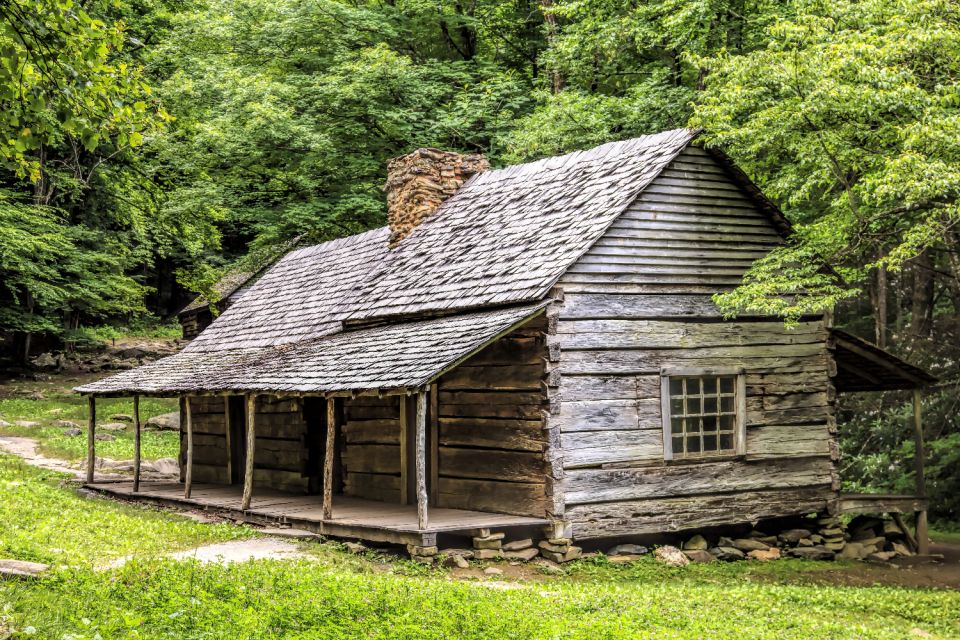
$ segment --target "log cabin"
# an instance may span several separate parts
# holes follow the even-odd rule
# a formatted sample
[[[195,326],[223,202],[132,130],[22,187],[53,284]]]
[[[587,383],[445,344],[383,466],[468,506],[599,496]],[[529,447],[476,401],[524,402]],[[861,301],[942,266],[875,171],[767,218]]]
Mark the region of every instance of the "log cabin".
[[[794,329],[771,317],[724,318],[710,296],[737,286],[751,263],[786,240],[791,225],[722,151],[698,147],[696,131],[678,129],[492,171],[482,156],[421,149],[388,163],[388,226],[287,253],[179,354],[77,388],[90,402],[88,482],[94,488],[139,499],[223,509],[252,522],[280,522],[335,536],[403,543],[428,555],[440,535],[487,535],[540,529],[560,550],[579,541],[678,532],[800,514],[872,509],[874,499],[839,493],[835,406],[837,392],[922,388],[934,379],[881,349],[830,326],[829,315],[804,317]],[[95,483],[95,398],[100,396],[177,396],[182,401],[181,483]],[[917,496],[884,497],[883,510],[925,512],[921,470]]]

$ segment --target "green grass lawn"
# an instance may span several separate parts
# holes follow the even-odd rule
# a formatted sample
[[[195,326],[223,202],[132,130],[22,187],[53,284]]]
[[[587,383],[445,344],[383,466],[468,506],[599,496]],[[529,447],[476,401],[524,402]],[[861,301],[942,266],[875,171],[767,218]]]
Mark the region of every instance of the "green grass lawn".
[[[40,471],[0,455],[0,556],[54,563],[51,575],[36,583],[0,582],[0,638],[113,639],[143,638],[212,639],[417,638],[518,639],[591,638],[911,638],[920,630],[939,638],[960,637],[960,592],[882,587],[843,587],[814,585],[806,578],[834,564],[793,561],[700,565],[674,570],[647,559],[628,566],[613,565],[602,558],[572,564],[563,575],[524,581],[511,590],[451,578],[444,570],[419,568],[409,563],[351,556],[329,544],[307,543],[317,561],[257,561],[222,567],[158,558],[160,552],[253,534],[248,529],[223,525],[202,525],[171,514],[80,497],[55,474]],[[112,559],[134,553],[137,559],[120,568],[101,569]]]
[[[41,452],[45,455],[74,461],[86,459],[87,400],[72,392],[61,383],[30,383],[18,385],[21,391],[43,394],[43,399],[38,399],[10,394],[0,397],[0,419],[12,424],[18,420],[38,422],[40,427],[24,427],[16,426],[0,427],[0,435],[26,436],[38,440]],[[179,434],[175,432],[148,432],[143,432],[142,451],[144,459],[175,458],[179,451]],[[112,441],[99,441],[96,446],[98,456],[121,460],[133,459],[133,429],[131,423],[125,431],[105,431],[116,438]],[[104,398],[97,401],[97,423],[117,422],[109,417],[115,414],[132,414],[132,401],[128,399],[114,399]],[[177,410],[179,402],[175,399],[141,398],[140,406],[142,422],[153,416]],[[79,436],[66,436],[65,427],[52,425],[57,420],[67,420],[77,423],[84,433]]]

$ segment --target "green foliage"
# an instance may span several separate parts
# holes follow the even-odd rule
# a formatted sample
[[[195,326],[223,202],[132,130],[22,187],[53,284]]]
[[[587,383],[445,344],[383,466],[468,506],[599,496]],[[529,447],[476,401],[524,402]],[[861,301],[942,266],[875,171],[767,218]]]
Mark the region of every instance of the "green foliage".
[[[841,473],[846,491],[910,495],[915,493],[915,449],[913,435],[913,404],[904,394],[888,393],[875,398],[846,398],[841,406],[843,423],[840,433],[842,460]],[[956,473],[960,465],[960,426],[956,418],[959,407],[955,389],[945,389],[927,397],[923,404],[926,446],[925,474],[927,490],[931,505],[930,518],[944,526],[953,526],[960,521],[960,476]]]
[[[101,567],[122,556],[131,555],[149,558],[161,553],[207,543],[249,537],[252,533],[245,528],[228,525],[203,525],[172,514],[100,500],[94,501],[81,497],[71,489],[60,486],[63,475],[33,468],[11,456],[0,454],[0,519],[0,556],[74,567]]]
[[[89,13],[84,5],[68,0],[9,0],[0,7],[0,135],[0,160],[20,177],[29,176],[34,183],[42,178],[42,161],[32,154],[46,147],[62,144],[66,139],[77,148],[92,152],[102,145],[112,143],[121,148],[141,146],[145,137],[156,131],[158,120],[165,114],[155,106],[148,86],[141,80],[141,70],[116,58],[125,43],[123,23],[106,22]]]
[[[899,0],[840,1],[804,0],[794,3],[794,14],[769,26],[767,46],[743,55],[721,52],[695,59],[708,70],[705,92],[699,97],[693,124],[707,128],[707,141],[728,150],[768,193],[783,204],[798,228],[797,240],[753,267],[745,287],[735,294],[717,298],[724,307],[733,312],[773,309],[793,317],[812,309],[825,309],[842,297],[853,295],[869,269],[880,264],[895,271],[925,248],[941,245],[945,231],[958,220],[956,197],[960,187],[960,147],[953,132],[960,117],[957,76],[960,65],[960,19],[952,2],[933,0],[910,2]],[[824,262],[843,269],[836,275],[825,274],[813,266]],[[774,297],[802,292],[798,303],[775,301]]]

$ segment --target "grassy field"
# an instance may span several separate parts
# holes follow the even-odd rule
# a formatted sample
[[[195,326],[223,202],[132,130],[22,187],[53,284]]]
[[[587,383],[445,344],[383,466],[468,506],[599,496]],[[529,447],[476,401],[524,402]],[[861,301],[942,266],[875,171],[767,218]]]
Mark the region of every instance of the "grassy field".
[[[6,387],[0,399],[0,418],[13,426],[0,427],[0,435],[24,436],[34,438],[40,443],[40,450],[44,455],[75,461],[84,459],[86,455],[87,400],[69,389],[80,382],[66,383],[58,381],[22,383],[15,388]],[[148,460],[177,457],[179,449],[179,434],[175,432],[148,432],[143,432],[142,445],[143,458]],[[133,458],[133,440],[132,425],[125,430],[104,432],[114,436],[115,440],[97,442],[97,455],[121,461]],[[132,402],[128,399],[104,399],[97,400],[98,424],[117,421],[109,419],[112,414],[132,414]],[[178,402],[174,399],[142,398],[140,404],[141,418],[144,422],[152,416],[177,410]],[[82,436],[65,436],[65,427],[53,425],[58,420],[73,421],[84,431]],[[24,427],[13,425],[14,421],[28,421],[41,423],[36,427]]]
[[[0,455],[0,556],[47,562],[56,567],[49,577],[34,583],[0,582],[0,638],[54,638],[63,640],[131,638],[225,639],[320,638],[526,638],[871,638],[960,637],[960,593],[946,590],[913,590],[889,587],[838,587],[812,584],[810,578],[833,564],[793,561],[700,565],[675,570],[647,560],[625,566],[610,564],[603,556],[571,565],[562,576],[539,576],[516,583],[456,581],[443,569],[427,569],[403,561],[351,556],[334,544],[305,543],[315,561],[257,561],[222,567],[160,558],[160,553],[205,543],[255,535],[249,529],[224,525],[205,525],[153,510],[80,497],[55,474],[40,471]],[[119,568],[103,569],[112,559],[132,554],[136,559]]]

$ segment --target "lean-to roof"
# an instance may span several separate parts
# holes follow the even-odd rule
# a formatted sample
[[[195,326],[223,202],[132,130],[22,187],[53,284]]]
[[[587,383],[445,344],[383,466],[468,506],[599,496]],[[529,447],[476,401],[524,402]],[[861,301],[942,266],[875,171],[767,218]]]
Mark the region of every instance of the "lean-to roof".
[[[186,351],[78,388],[82,393],[103,394],[165,394],[221,392],[328,393],[354,391],[383,391],[411,389],[423,386],[500,336],[539,314],[545,302],[418,321],[384,325],[330,335],[303,342],[274,346],[218,351]]]

